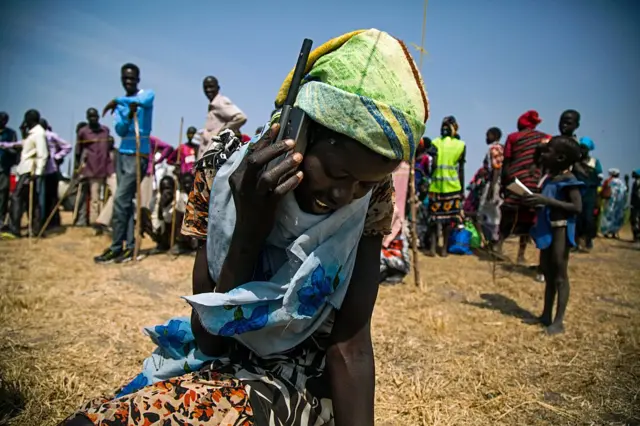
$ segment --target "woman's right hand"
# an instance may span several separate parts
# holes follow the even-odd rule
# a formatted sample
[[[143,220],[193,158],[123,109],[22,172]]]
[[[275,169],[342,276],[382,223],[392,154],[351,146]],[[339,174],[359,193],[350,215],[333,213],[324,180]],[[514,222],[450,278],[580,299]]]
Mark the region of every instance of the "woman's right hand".
[[[302,161],[303,157],[299,152],[288,156],[274,166],[266,168],[271,161],[286,154],[294,148],[296,142],[292,140],[284,140],[273,144],[279,130],[279,125],[275,124],[248,152],[237,169],[230,175],[229,182],[235,204],[237,229],[241,229],[245,234],[256,238],[266,238],[274,225],[276,207],[281,199],[288,193],[296,188],[303,178],[303,173],[297,170]]]

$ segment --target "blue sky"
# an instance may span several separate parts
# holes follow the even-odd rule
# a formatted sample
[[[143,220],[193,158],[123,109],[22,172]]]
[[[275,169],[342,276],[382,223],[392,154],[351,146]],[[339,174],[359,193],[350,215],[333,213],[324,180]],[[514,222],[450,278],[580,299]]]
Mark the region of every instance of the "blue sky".
[[[69,140],[76,122],[83,120],[87,107],[101,108],[112,98],[122,94],[118,68],[127,61],[141,66],[141,87],[157,91],[153,133],[172,144],[177,144],[181,116],[186,126],[202,127],[208,105],[201,88],[202,77],[211,74],[219,78],[223,93],[231,98],[250,118],[243,131],[250,134],[267,118],[282,79],[293,65],[303,37],[312,38],[316,46],[330,38],[353,29],[376,27],[410,43],[420,44],[423,4],[421,0],[324,0],[320,2],[281,0],[190,1],[148,0],[129,1],[15,0],[4,5],[0,20],[0,54],[0,109],[11,114],[10,126],[17,128],[26,109],[37,107],[59,134]],[[593,137],[604,168],[617,167],[627,172],[640,166],[640,3],[632,0],[430,0],[427,13],[426,56],[422,70],[432,108],[426,135],[436,137],[443,115],[455,114],[468,150],[467,174],[475,171],[485,151],[484,136],[487,127],[499,126],[505,135],[514,130],[518,116],[527,109],[537,109],[544,120],[539,129],[556,134],[558,117],[564,109],[573,108],[582,112],[582,125],[577,135]],[[109,116],[103,124],[112,125]]]

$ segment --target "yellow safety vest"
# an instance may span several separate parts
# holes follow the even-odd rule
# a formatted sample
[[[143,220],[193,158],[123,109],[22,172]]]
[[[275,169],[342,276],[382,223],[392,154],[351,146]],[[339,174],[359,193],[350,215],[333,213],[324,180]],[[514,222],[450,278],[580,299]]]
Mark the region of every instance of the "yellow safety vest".
[[[432,141],[432,145],[437,149],[436,166],[432,174],[429,192],[444,194],[456,192],[462,190],[459,180],[458,169],[458,163],[465,149],[465,143],[461,140],[449,137],[439,138]]]

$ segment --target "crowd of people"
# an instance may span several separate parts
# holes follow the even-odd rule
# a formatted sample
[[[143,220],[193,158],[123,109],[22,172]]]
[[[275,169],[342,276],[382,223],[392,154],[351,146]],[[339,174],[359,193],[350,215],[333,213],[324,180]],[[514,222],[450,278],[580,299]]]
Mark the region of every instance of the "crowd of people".
[[[527,111],[517,121],[517,128],[501,145],[502,131],[494,126],[486,131],[487,154],[468,186],[465,179],[466,151],[455,116],[444,117],[437,139],[423,137],[429,109],[423,80],[404,44],[387,33],[373,29],[352,32],[328,41],[310,54],[306,74],[294,104],[310,118],[307,150],[297,153],[294,140],[276,140],[281,109],[291,85],[293,72],[285,80],[276,98],[276,109],[251,140],[241,132],[247,116],[221,93],[217,79],[208,75],[202,85],[209,104],[204,129],[187,128],[187,141],[175,148],[152,135],[154,91],[139,89],[140,69],[130,62],[120,68],[124,95],[109,101],[101,114],[113,113],[118,147],[96,108],[89,108],[76,133],[73,183],[77,182],[74,225],[95,227],[96,235],[111,231],[111,245],[94,259],[96,263],[127,262],[134,258],[136,206],[142,211],[140,229],[157,243],[153,252],[194,251],[193,294],[185,297],[193,309],[190,317],[177,317],[145,331],[159,348],[144,362],[142,372],[111,395],[88,402],[64,422],[68,425],[184,424],[306,424],[372,425],[375,377],[370,322],[380,281],[399,282],[410,270],[408,243],[412,236],[429,257],[469,252],[475,235],[477,247],[501,256],[506,237],[519,236],[518,262],[523,263],[530,239],[540,251],[539,272],[546,284],[542,314],[537,320],[549,334],[561,334],[570,291],[567,270],[570,250],[589,251],[599,230],[606,237],[617,238],[630,204],[634,239],[640,242],[640,169],[633,172],[633,185],[620,179],[620,172],[612,168],[605,180],[600,162],[594,157],[595,143],[589,137],[576,138],[581,115],[573,109],[561,113],[557,137],[536,130],[541,121],[537,111]],[[38,235],[57,205],[58,167],[72,146],[58,137],[35,109],[24,114],[21,142],[8,126],[8,114],[0,113],[2,143],[0,147],[0,218],[4,221],[9,203],[11,212],[5,238],[21,238],[21,217],[28,210],[31,235]],[[9,172],[16,162],[19,179],[9,201]],[[420,205],[414,219],[406,206],[415,201]],[[416,222],[417,236],[408,232],[408,219]],[[416,194],[408,192],[413,174]],[[48,226],[59,226],[59,217]]]
[[[121,142],[117,147],[108,127],[100,123],[100,113],[93,107],[86,109],[86,120],[77,124],[71,186],[64,195],[68,197],[75,195],[73,226],[93,226],[96,235],[111,233],[113,244],[95,259],[96,263],[123,263],[132,260],[135,241],[134,222],[134,207],[137,188],[136,165],[140,167],[141,181],[139,186],[143,235],[148,235],[157,243],[151,254],[166,252],[171,247],[175,254],[190,252],[196,249],[195,240],[180,234],[179,230],[186,208],[186,199],[193,185],[195,163],[211,146],[211,137],[229,128],[245,143],[251,138],[240,133],[240,127],[247,121],[244,113],[220,92],[216,77],[209,76],[204,79],[203,88],[210,104],[204,129],[188,128],[186,134],[187,141],[176,148],[151,134],[153,111],[154,91],[139,89],[140,71],[135,64],[125,64],[121,70],[121,80],[126,94],[109,102],[102,111],[103,118],[110,111],[114,117],[114,129]],[[28,236],[43,236],[61,226],[58,204],[61,163],[72,151],[72,146],[57,135],[37,110],[29,110],[20,127],[23,140],[18,140],[16,132],[8,126],[8,113],[0,113],[1,140],[0,145],[0,217],[3,239],[21,238],[21,222],[26,211],[29,224]],[[10,174],[13,169],[18,177],[12,192]],[[139,148],[136,147],[135,115],[139,128]],[[136,148],[140,152],[139,164],[136,160]],[[51,214],[46,230],[42,229]]]
[[[482,163],[466,186],[464,172],[466,147],[459,134],[457,121],[454,116],[445,117],[440,130],[441,136],[435,139],[423,138],[417,149],[414,173],[418,211],[416,217],[417,245],[429,256],[446,256],[457,249],[456,238],[464,231],[477,237],[473,248],[484,248],[501,258],[504,240],[512,236],[520,238],[516,262],[524,265],[526,248],[530,244],[539,209],[526,202],[526,195],[542,192],[548,172],[542,164],[542,156],[552,136],[537,129],[542,120],[535,110],[524,112],[517,120],[517,131],[508,135],[503,146],[500,142],[503,132],[495,126],[486,131],[487,150]],[[576,141],[580,158],[568,167],[580,183],[582,206],[575,219],[575,242],[571,249],[576,252],[589,252],[597,235],[618,239],[628,211],[634,242],[640,243],[639,215],[640,197],[640,169],[632,171],[630,183],[628,174],[622,181],[619,169],[611,168],[605,177],[600,161],[594,156],[595,144],[591,138],[575,136],[580,124],[580,115],[575,109],[562,112],[559,121],[559,135]],[[389,282],[400,282],[410,267],[407,246],[409,228],[398,226],[394,239],[384,246],[382,260],[383,279]],[[396,186],[396,194],[407,189],[406,181]],[[520,191],[514,191],[512,184],[517,180]],[[406,175],[400,167],[393,175]],[[407,198],[402,194],[396,200],[402,203]],[[537,280],[545,280],[541,268]],[[411,220],[402,207],[402,217]]]

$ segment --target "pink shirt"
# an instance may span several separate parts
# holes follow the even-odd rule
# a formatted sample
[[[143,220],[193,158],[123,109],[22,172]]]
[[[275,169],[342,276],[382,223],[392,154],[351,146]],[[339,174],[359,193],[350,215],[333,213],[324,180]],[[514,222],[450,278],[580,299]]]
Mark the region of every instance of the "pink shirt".
[[[186,174],[193,173],[193,168],[195,164],[196,160],[196,152],[198,148],[197,145],[185,143],[180,146],[180,150],[177,149],[167,158],[167,163],[171,165],[176,164],[177,160],[178,152],[180,151],[180,174]]]

